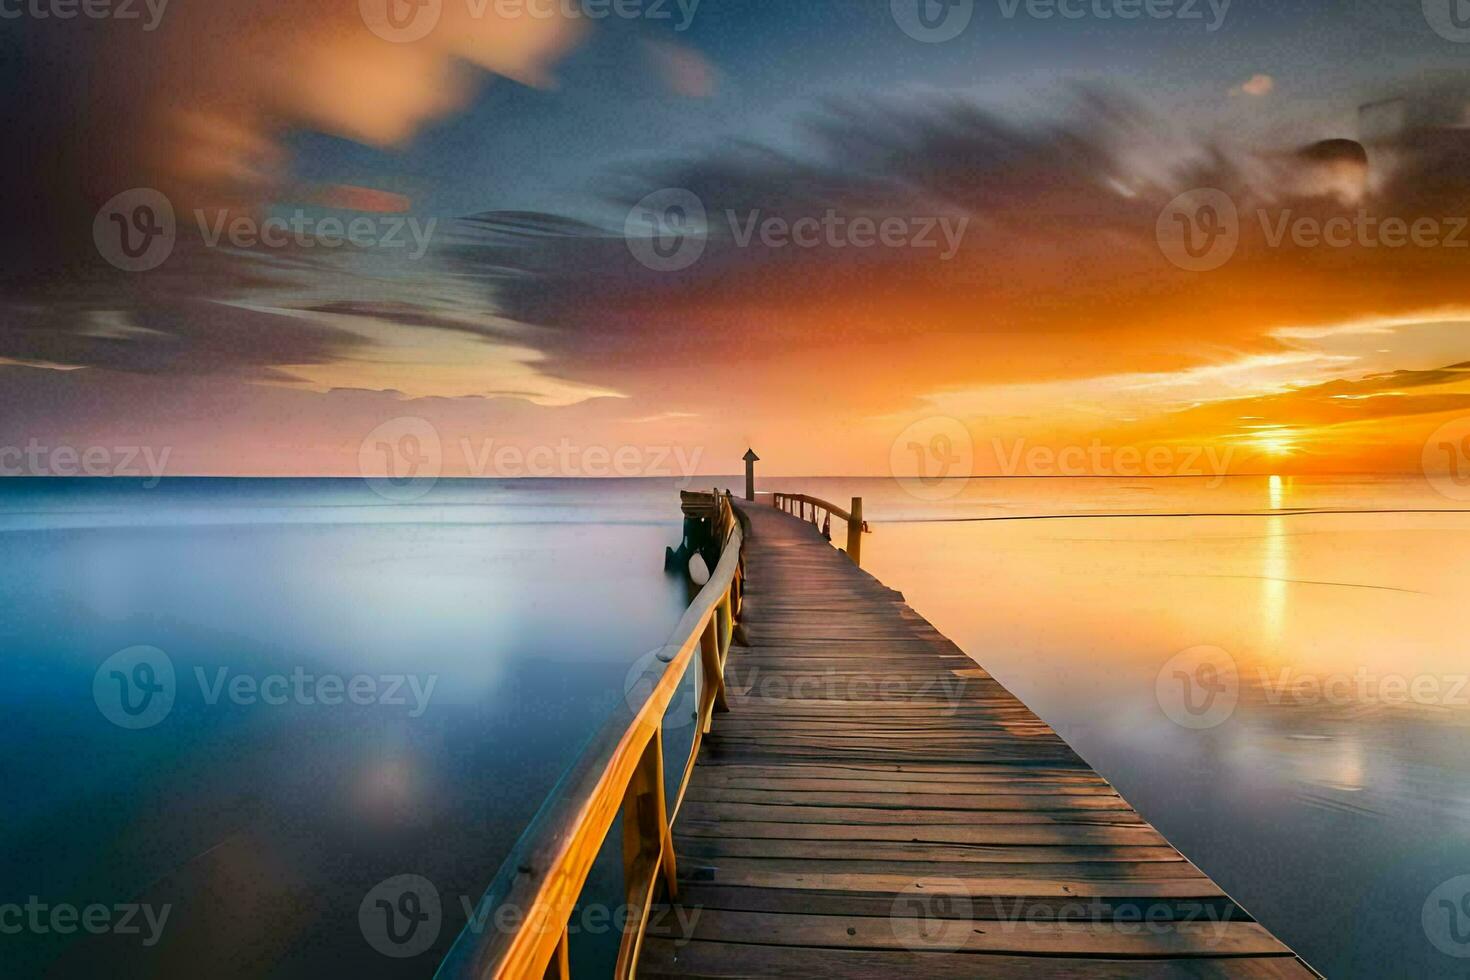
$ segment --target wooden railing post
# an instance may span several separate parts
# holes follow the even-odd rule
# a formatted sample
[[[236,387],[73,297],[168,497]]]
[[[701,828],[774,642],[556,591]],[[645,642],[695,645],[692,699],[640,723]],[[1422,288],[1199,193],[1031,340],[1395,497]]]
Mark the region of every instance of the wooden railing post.
[[[626,791],[622,810],[624,877],[629,929],[623,934],[614,976],[621,978],[634,976],[643,935],[658,878],[661,871],[671,901],[677,899],[677,875],[673,843],[666,806],[662,748],[662,728],[660,724],[653,732]]]
[[[849,556],[857,565],[861,566],[861,542],[863,530],[863,502],[861,497],[853,497],[848,524],[848,540],[847,551]]]
[[[724,680],[724,669],[720,649],[718,615],[711,617],[708,624],[701,637],[701,669],[706,684],[713,688],[713,711],[722,713],[729,711]],[[706,719],[706,733],[712,721],[712,713],[710,718]]]
[[[570,980],[569,953],[569,937],[567,928],[563,928],[562,934],[555,953],[545,972],[545,980]]]

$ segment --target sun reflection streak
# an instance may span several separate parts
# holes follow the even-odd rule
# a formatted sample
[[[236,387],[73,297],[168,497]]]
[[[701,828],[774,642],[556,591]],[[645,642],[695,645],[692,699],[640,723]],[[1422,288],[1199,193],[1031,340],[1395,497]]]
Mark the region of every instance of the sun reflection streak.
[[[1261,576],[1263,593],[1262,597],[1264,638],[1263,649],[1279,651],[1283,639],[1287,613],[1287,593],[1290,568],[1289,542],[1285,518],[1280,516],[1267,517]],[[1268,480],[1268,498],[1271,511],[1281,511],[1286,503],[1288,486],[1281,476],[1273,475]]]

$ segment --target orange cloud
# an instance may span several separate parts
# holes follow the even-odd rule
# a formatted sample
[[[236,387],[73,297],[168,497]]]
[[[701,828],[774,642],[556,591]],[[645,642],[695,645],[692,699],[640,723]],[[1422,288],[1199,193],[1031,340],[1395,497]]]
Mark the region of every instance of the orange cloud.
[[[424,36],[396,43],[371,29],[370,4],[282,4],[269,0],[206,0],[177,7],[151,43],[150,56],[115,74],[128,93],[111,128],[123,138],[119,149],[136,148],[134,164],[153,184],[195,206],[245,205],[267,194],[280,175],[279,138],[292,127],[306,127],[381,147],[401,143],[426,122],[463,108],[477,91],[475,68],[531,85],[551,85],[551,65],[581,36],[582,24],[564,17],[497,16],[492,3],[478,17],[472,4],[432,4],[415,9],[435,11],[432,27]]]
[[[1257,73],[1245,82],[1231,90],[1231,95],[1243,94],[1255,97],[1264,97],[1275,90],[1275,80],[1271,75]]]
[[[410,199],[403,195],[378,189],[336,183],[323,188],[314,195],[315,202],[329,208],[377,213],[402,213],[408,211],[411,205]]]
[[[716,72],[714,66],[696,49],[675,43],[662,41],[646,41],[644,47],[645,51],[668,88],[675,94],[689,98],[707,98],[714,94],[716,83]]]

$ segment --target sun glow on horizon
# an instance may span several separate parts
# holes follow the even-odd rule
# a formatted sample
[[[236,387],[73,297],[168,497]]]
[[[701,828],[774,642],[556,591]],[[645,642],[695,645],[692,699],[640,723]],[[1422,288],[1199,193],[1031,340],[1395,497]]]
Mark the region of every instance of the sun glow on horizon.
[[[1300,447],[1292,440],[1292,435],[1285,433],[1262,433],[1251,438],[1251,446],[1268,455],[1285,457],[1293,455],[1300,451]]]

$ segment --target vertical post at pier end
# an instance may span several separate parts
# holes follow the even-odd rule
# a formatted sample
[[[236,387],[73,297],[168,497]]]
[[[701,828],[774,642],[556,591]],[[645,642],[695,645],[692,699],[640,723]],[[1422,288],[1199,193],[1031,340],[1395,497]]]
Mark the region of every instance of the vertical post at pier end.
[[[745,500],[752,503],[755,499],[754,478],[754,463],[759,461],[759,457],[754,453],[753,449],[749,448],[744,456],[745,466]]]
[[[848,523],[848,530],[847,553],[854,563],[861,566],[861,542],[863,530],[863,502],[861,497],[852,497],[850,516]]]

